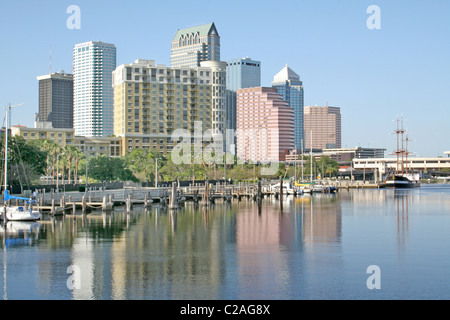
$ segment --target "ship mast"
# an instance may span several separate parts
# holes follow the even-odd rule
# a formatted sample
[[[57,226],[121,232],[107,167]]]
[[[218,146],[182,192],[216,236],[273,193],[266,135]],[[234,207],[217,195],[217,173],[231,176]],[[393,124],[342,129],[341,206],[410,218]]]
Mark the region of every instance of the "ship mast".
[[[397,136],[397,148],[395,152],[393,153],[395,154],[397,159],[396,164],[396,173],[397,175],[401,173],[403,175],[405,172],[405,168],[404,164],[405,160],[405,157],[407,153],[404,148],[404,141],[405,143],[404,137],[405,131],[403,127],[403,116],[401,116],[400,120],[397,116],[396,123],[397,121],[397,127],[395,131],[394,132]]]

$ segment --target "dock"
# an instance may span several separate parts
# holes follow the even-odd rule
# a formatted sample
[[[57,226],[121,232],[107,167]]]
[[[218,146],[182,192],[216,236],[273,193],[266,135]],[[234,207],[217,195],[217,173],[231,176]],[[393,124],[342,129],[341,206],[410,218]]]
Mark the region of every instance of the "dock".
[[[203,183],[195,183],[185,187],[179,187],[177,182],[172,182],[171,186],[154,188],[155,187],[127,187],[117,190],[89,189],[84,192],[58,192],[40,193],[37,197],[38,205],[33,205],[43,213],[54,215],[75,214],[79,209],[83,213],[89,213],[95,210],[110,211],[117,207],[123,206],[128,214],[135,205],[150,207],[156,203],[173,210],[183,206],[187,200],[197,204],[201,203],[206,206],[221,201],[229,203],[233,200],[251,199],[255,201],[259,201],[266,197],[282,198],[283,194],[270,188],[273,182],[239,183],[233,185],[225,183],[211,183],[207,180]],[[320,183],[335,187],[339,190],[362,189],[377,189],[379,184],[366,181],[347,181],[325,180]],[[16,205],[27,205],[21,200],[14,200]]]

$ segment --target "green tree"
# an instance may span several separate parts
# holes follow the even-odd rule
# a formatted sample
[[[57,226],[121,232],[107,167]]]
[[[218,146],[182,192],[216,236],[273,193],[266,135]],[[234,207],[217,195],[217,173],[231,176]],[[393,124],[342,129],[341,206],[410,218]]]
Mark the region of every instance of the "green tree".
[[[133,174],[126,166],[125,160],[122,158],[115,158],[107,157],[102,155],[95,158],[93,157],[89,159],[88,164],[88,177],[101,182],[106,181],[132,181],[137,182],[138,180]]]
[[[158,169],[162,166],[165,160],[163,156],[155,150],[149,151],[142,149],[135,149],[126,155],[125,159],[127,167],[132,171],[134,175],[142,181],[154,181],[155,177],[156,165],[156,159],[158,159]]]
[[[322,178],[326,176],[327,174],[330,178],[332,174],[336,174],[337,173],[339,169],[339,165],[337,161],[333,160],[328,156],[322,156],[317,163],[318,168],[321,173]]]

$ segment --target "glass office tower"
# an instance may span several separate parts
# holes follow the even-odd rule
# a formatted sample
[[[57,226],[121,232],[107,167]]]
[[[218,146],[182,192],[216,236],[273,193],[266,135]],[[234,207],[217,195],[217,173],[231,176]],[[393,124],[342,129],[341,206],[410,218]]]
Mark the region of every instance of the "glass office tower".
[[[227,94],[226,105],[226,129],[232,131],[236,131],[236,90],[241,89],[261,86],[261,67],[260,69],[261,62],[253,60],[247,57],[245,58],[237,58],[227,61],[226,74],[226,90]],[[235,140],[232,133],[226,136],[227,144],[227,149],[226,151],[234,154]]]
[[[283,99],[289,103],[290,107],[294,109],[294,119],[295,147],[297,151],[301,151],[302,146],[304,150],[305,143],[304,138],[304,121],[303,117],[304,111],[304,90],[302,82],[298,74],[296,73],[286,65],[280,72],[275,75],[272,83],[272,87],[277,89],[278,93],[282,95]]]
[[[39,84],[39,112],[36,119],[37,126],[46,123],[52,128],[73,128],[73,75],[60,72],[61,73],[53,73],[37,77]]]

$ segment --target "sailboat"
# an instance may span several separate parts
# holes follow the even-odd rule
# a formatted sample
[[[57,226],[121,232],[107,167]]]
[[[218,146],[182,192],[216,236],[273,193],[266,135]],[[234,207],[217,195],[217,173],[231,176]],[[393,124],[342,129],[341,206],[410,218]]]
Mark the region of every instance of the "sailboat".
[[[41,215],[38,209],[37,209],[32,206],[37,201],[32,199],[28,198],[19,197],[10,195],[7,189],[8,183],[8,172],[7,168],[8,162],[8,111],[13,107],[20,106],[18,105],[6,107],[5,143],[4,175],[4,207],[1,211],[1,219],[6,222],[7,221],[35,221],[39,219]],[[8,200],[15,200],[13,199],[21,200],[25,200],[27,205],[23,206],[17,205],[16,206],[8,205]]]
[[[405,134],[405,130],[403,128],[403,117],[401,120],[397,119],[397,129],[395,132],[397,135],[397,149],[394,153],[397,157],[397,161],[396,170],[395,174],[388,176],[385,181],[380,184],[380,188],[416,188],[420,186],[419,174],[409,173],[407,169],[407,165],[405,167],[405,161],[407,163],[407,157],[409,153],[404,147],[404,142],[407,143],[408,139],[404,140],[403,135]],[[401,122],[401,126],[399,128],[399,121]]]

